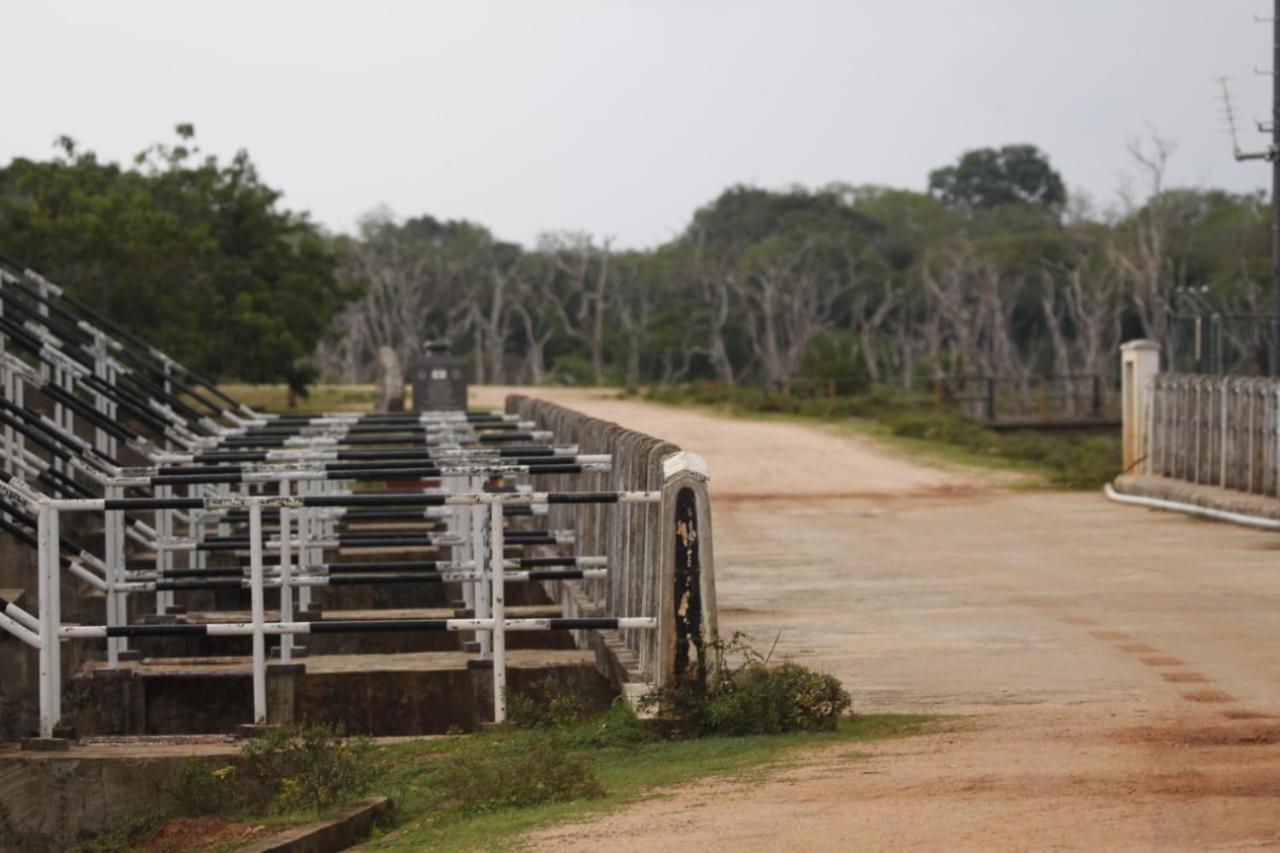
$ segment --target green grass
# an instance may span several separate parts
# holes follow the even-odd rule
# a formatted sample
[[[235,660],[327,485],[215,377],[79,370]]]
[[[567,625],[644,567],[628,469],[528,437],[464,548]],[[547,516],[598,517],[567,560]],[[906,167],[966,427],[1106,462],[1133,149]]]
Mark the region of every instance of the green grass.
[[[661,795],[662,790],[705,777],[762,778],[802,758],[804,750],[919,733],[933,718],[901,715],[868,715],[846,718],[834,732],[765,736],[701,738],[686,740],[655,740],[605,745],[591,744],[590,737],[571,746],[571,754],[588,759],[605,793],[600,797],[475,813],[457,813],[442,809],[449,795],[440,785],[439,768],[450,759],[466,761],[506,746],[519,749],[551,736],[545,732],[497,732],[444,741],[411,742],[385,748],[387,761],[382,787],[397,801],[396,823],[369,842],[371,848],[394,850],[446,849],[450,850],[509,849],[521,834],[551,825],[588,819],[648,797]],[[574,742],[575,729],[563,735]],[[582,726],[600,725],[595,720]]]
[[[260,778],[251,774],[252,757],[243,754],[231,773],[223,762],[190,762],[179,785],[113,830],[76,848],[81,853],[121,853],[138,849],[145,836],[181,816],[203,816],[276,830],[320,819],[359,798],[375,795],[391,796],[396,809],[387,823],[376,828],[367,845],[378,850],[506,850],[518,845],[520,835],[552,825],[584,821],[648,798],[665,796],[668,789],[706,777],[758,783],[823,748],[845,745],[837,760],[862,760],[856,744],[922,733],[939,718],[910,715],[843,716],[833,730],[789,734],[663,739],[654,727],[638,720],[628,705],[618,703],[602,714],[544,729],[520,729],[507,725],[494,731],[453,737],[434,737],[349,749],[351,742],[338,739],[303,755],[264,743]],[[285,796],[302,781],[324,778],[333,783],[334,799],[318,811],[311,799]],[[242,844],[195,837],[186,840],[190,849],[213,853],[235,849]],[[295,742],[310,729],[277,740]],[[344,774],[333,775],[334,762],[343,764]]]

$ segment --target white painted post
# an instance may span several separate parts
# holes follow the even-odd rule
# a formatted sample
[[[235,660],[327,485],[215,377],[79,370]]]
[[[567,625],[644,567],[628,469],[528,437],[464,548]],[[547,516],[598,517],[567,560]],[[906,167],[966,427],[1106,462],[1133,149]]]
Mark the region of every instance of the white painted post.
[[[154,559],[157,582],[165,579],[166,562],[165,558],[168,541],[170,537],[168,526],[170,519],[169,511],[162,509],[155,509],[153,520],[156,540]],[[155,614],[160,615],[165,614],[166,597],[164,591],[157,590],[155,594]],[[164,498],[170,495],[170,488],[166,486],[156,486],[153,493],[156,498]]]
[[[67,391],[63,378],[64,374],[62,367],[55,363],[49,367],[46,362],[41,358],[40,363],[43,373],[46,369],[50,371],[49,379],[54,385]],[[64,427],[64,406],[59,402],[55,401],[53,409],[55,424],[60,427]],[[58,458],[53,458],[53,466],[55,472],[66,474],[65,462]]]
[[[472,553],[472,540],[470,534],[471,515],[467,507],[446,507],[446,532],[451,535],[460,537],[464,544],[461,548],[453,548],[452,553],[457,559],[464,560],[476,559]],[[462,588],[464,607],[473,611],[476,617],[480,618],[478,603],[479,582],[463,582]],[[447,494],[459,494],[465,490],[469,481],[467,477],[453,476],[441,478],[441,483]]]
[[[306,573],[309,566],[318,565],[320,561],[313,560],[313,552],[309,543],[312,537],[313,529],[312,515],[315,510],[305,507],[300,510],[298,526],[299,538],[298,546],[299,564],[300,571]],[[311,586],[304,585],[299,588],[299,606],[302,611],[307,611],[311,609]],[[304,497],[311,492],[309,484],[305,481],[298,481],[297,486],[298,497]]]
[[[492,616],[494,623],[492,634],[493,649],[494,723],[503,723],[506,718],[506,658],[504,590],[504,543],[502,503],[495,502],[490,505],[489,524],[490,528],[489,566],[492,595]]]
[[[291,531],[290,510],[283,504],[279,510],[280,564],[280,622],[293,622],[293,596],[291,584]],[[292,659],[293,634],[285,633],[280,636],[280,658],[282,663],[290,663]],[[287,499],[290,495],[290,480],[282,479],[279,485],[280,496]]]
[[[111,627],[120,625],[121,609],[119,600],[124,593],[117,587],[124,579],[124,573],[119,554],[117,527],[115,517],[119,511],[104,511],[103,521],[104,531],[104,562],[106,569],[106,626]],[[117,668],[119,663],[120,637],[107,637],[108,665],[111,669]],[[107,486],[104,491],[104,496],[108,499],[113,499],[120,488],[113,486]]]
[[[253,674],[254,724],[262,725],[266,723],[266,689],[263,572],[262,511],[260,503],[255,502],[250,506],[249,515],[250,520],[251,600]]]
[[[492,595],[491,582],[487,575],[490,560],[485,537],[485,515],[488,511],[482,504],[471,507],[456,507],[459,511],[470,514],[471,518],[470,524],[472,539],[470,550],[474,568],[477,578],[475,613],[476,618],[487,619],[492,616]],[[490,658],[493,648],[493,639],[491,631],[479,631],[477,635],[481,656]],[[476,479],[472,484],[472,491],[478,493],[481,488]]]
[[[56,566],[51,572],[50,561],[50,540],[56,542],[57,532],[54,528],[53,512],[48,506],[40,506],[37,515],[37,559],[38,563],[37,598],[41,646],[39,650],[39,735],[43,738],[51,738],[58,718],[53,695],[59,692],[55,673],[57,668],[53,660],[58,654],[58,623],[55,617],[53,600],[58,594],[56,583]]]
[[[1135,340],[1122,345],[1122,399],[1123,471],[1128,473],[1141,464],[1144,470],[1150,472],[1152,466],[1145,464],[1145,457],[1149,444],[1148,424],[1152,379],[1159,372],[1160,348],[1157,343],[1147,340]]]

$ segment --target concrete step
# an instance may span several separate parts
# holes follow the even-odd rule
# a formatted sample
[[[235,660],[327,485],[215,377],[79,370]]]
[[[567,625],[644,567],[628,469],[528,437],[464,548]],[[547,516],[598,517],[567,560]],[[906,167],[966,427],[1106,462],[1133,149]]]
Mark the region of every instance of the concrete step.
[[[268,722],[298,720],[342,726],[350,734],[403,735],[443,733],[455,725],[469,731],[492,719],[492,670],[469,665],[477,656],[460,652],[424,652],[388,655],[327,655],[307,658],[290,669],[268,673]],[[126,664],[111,677],[95,677],[95,666],[84,666],[76,675],[64,708],[81,735],[233,733],[252,718],[252,663],[244,658],[149,660]],[[513,650],[508,653],[508,685],[515,690],[529,689],[551,673],[573,680],[577,691],[594,707],[605,709],[616,695],[608,681],[596,671],[593,651],[573,650]]]

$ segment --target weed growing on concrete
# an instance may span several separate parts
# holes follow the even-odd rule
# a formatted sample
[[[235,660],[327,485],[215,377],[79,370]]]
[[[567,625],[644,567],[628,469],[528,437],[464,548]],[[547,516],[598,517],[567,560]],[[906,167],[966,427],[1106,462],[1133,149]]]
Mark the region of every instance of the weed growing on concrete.
[[[517,728],[538,730],[563,727],[586,719],[594,709],[577,679],[559,670],[553,670],[545,676],[535,681],[526,688],[518,690],[508,687],[505,693],[508,721]]]
[[[714,667],[708,678],[687,680],[677,686],[653,691],[641,700],[642,708],[654,712],[660,726],[671,736],[734,736],[833,731],[851,708],[852,698],[835,677],[792,662],[772,663],[769,655],[762,655],[751,646],[743,635],[736,633],[727,642],[719,640],[709,645]]]

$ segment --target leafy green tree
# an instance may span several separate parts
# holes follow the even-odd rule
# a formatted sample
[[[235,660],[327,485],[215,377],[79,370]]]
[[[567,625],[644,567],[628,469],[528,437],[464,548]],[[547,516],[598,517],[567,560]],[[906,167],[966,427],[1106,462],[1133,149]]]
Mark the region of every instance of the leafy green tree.
[[[102,161],[64,136],[58,142],[60,154],[47,162],[17,158],[0,170],[0,250],[39,272],[178,359],[211,376],[257,382],[285,382],[300,392],[315,375],[310,355],[330,327],[332,315],[347,295],[338,286],[334,274],[336,260],[329,241],[305,214],[280,208],[281,192],[265,184],[244,150],[225,163],[198,153],[191,125],[178,125],[176,145],[157,144],[139,154],[129,167]]]
[[[1066,202],[1065,186],[1060,176],[1051,166],[1048,157],[1035,146],[1023,144],[972,150],[963,154],[956,165],[938,168],[929,174],[929,191],[951,206],[969,209],[991,209],[1016,205],[1023,205],[1057,213]]]

